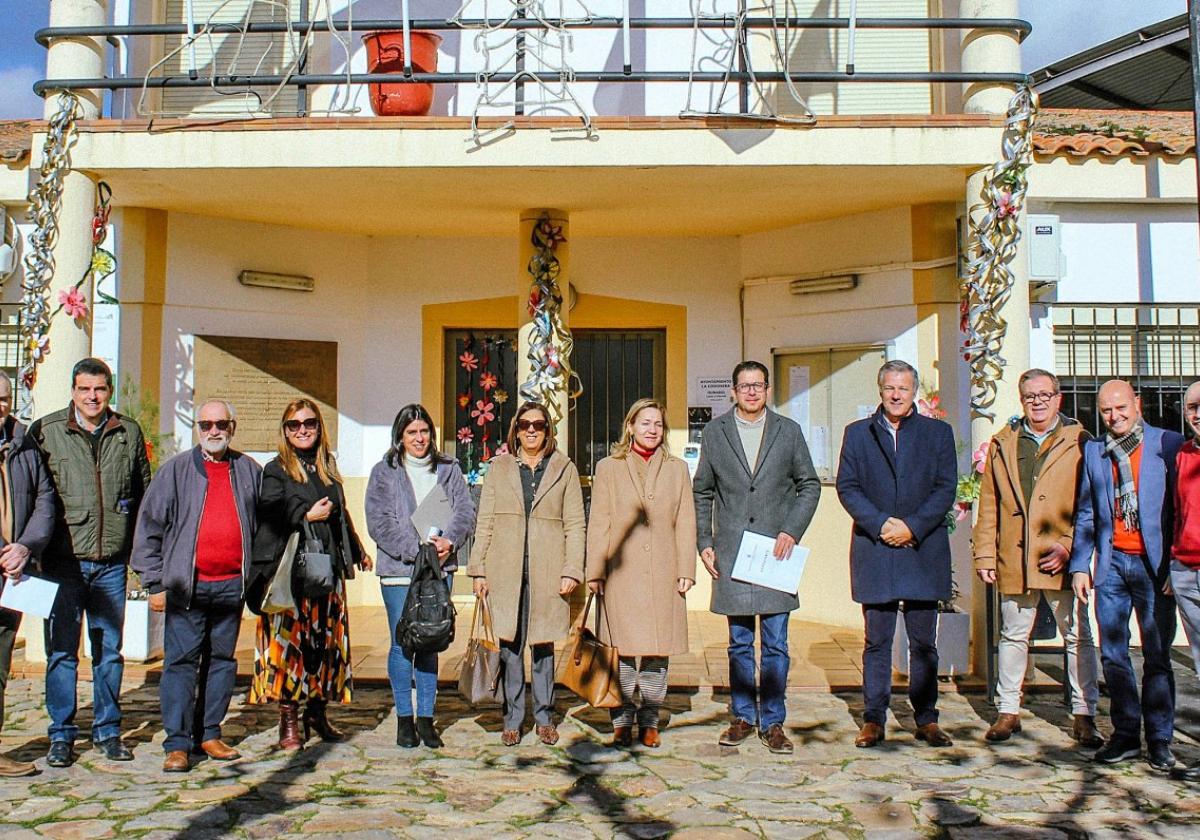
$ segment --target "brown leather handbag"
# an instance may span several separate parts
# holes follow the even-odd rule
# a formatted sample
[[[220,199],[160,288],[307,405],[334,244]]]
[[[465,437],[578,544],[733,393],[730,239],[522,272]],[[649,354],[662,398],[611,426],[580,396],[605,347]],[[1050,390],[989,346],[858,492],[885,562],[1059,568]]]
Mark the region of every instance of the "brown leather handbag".
[[[619,679],[618,650],[613,646],[601,642],[596,634],[585,626],[594,595],[589,593],[585,606],[576,625],[571,628],[567,646],[568,656],[561,680],[562,684],[575,693],[592,707],[604,709],[617,708],[623,705]],[[601,601],[597,610],[597,630],[601,612],[608,616]]]
[[[467,702],[473,706],[501,703],[504,699],[501,681],[500,649],[494,633],[490,611],[485,599],[477,597],[473,613],[470,636],[459,671],[459,692]],[[482,625],[479,620],[482,614]]]

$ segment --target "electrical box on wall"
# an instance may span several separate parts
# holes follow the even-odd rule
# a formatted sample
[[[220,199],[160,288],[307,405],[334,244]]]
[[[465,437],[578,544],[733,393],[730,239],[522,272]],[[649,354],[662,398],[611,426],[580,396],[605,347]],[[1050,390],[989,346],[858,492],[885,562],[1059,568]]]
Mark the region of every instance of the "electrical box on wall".
[[[1046,214],[1028,214],[1027,222],[1026,240],[1028,244],[1030,280],[1040,284],[1057,283],[1062,277],[1062,257],[1061,228],[1059,216]]]

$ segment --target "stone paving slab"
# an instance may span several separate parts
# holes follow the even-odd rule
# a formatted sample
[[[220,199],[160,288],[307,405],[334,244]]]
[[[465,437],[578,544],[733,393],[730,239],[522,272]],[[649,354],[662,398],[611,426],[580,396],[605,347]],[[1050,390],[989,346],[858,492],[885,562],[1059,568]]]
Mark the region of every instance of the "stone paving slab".
[[[245,757],[232,763],[200,762],[187,775],[164,775],[156,685],[140,685],[124,693],[125,732],[137,758],[128,764],[106,762],[83,741],[80,762],[66,770],[44,767],[45,724],[40,683],[21,679],[10,682],[8,714],[0,748],[14,757],[37,760],[41,773],[29,779],[0,780],[0,836],[7,840],[156,838],[415,838],[503,840],[507,838],[699,838],[713,840],[752,838],[1067,838],[1196,837],[1200,831],[1200,787],[1176,783],[1139,763],[1098,768],[1067,737],[1069,716],[1053,697],[1035,697],[1022,733],[1006,744],[988,746],[981,737],[994,712],[979,696],[945,692],[941,701],[943,725],[957,743],[940,751],[915,742],[912,717],[898,696],[886,743],[876,750],[855,750],[852,742],[862,716],[858,695],[793,692],[789,697],[789,732],[797,747],[793,756],[773,756],[755,739],[733,749],[715,744],[726,715],[724,694],[702,689],[670,694],[661,750],[607,748],[611,730],[605,715],[558,696],[562,738],[555,748],[542,747],[530,734],[512,750],[498,743],[501,724],[497,710],[472,710],[450,691],[438,698],[438,717],[447,746],[439,751],[397,749],[388,690],[360,686],[352,704],[331,711],[350,737],[340,745],[311,741],[303,752],[288,755],[271,751],[278,715],[273,707],[248,707],[237,694],[225,731]],[[1177,750],[1186,761],[1200,760],[1200,747],[1184,735]],[[80,717],[85,733],[91,713],[85,706]],[[81,683],[81,699],[90,698],[91,685]]]

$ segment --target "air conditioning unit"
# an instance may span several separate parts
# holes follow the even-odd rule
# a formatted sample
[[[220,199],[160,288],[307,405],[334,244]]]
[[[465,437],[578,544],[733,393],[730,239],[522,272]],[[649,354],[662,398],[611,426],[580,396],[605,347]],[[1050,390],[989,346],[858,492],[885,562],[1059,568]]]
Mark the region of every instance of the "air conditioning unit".
[[[1029,258],[1029,278],[1035,285],[1056,284],[1061,279],[1063,266],[1060,217],[1056,215],[1040,214],[1029,214],[1026,236]]]

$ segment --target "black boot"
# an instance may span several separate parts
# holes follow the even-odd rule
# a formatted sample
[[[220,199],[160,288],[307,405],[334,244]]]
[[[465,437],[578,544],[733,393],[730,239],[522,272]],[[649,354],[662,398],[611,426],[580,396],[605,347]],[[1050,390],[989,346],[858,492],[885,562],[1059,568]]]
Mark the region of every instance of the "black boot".
[[[434,728],[432,717],[416,717],[416,730],[422,743],[427,747],[436,749],[443,746],[443,742]]]
[[[398,716],[397,721],[397,731],[396,742],[397,746],[408,749],[417,747],[420,742],[414,728],[414,722],[412,717],[408,716]]]

